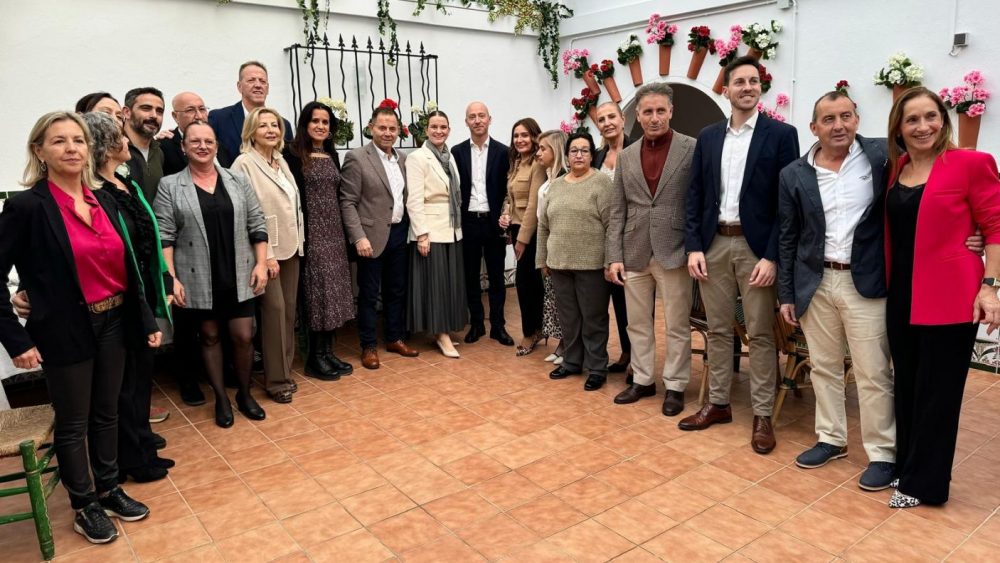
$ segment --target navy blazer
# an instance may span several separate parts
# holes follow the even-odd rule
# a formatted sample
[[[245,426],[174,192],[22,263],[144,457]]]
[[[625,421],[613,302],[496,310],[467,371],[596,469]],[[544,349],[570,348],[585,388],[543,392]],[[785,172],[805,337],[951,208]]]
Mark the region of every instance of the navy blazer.
[[[778,296],[781,304],[794,304],[797,318],[804,314],[823,277],[826,221],[815,169],[808,161],[808,156],[803,156],[782,170],[780,177],[779,200],[779,253]],[[855,229],[851,253],[851,274],[856,289],[861,296],[868,298],[886,297],[886,284],[884,242],[884,206],[888,169],[887,145],[885,139],[866,139],[858,134],[857,139],[870,163],[873,200],[861,217]]]
[[[233,162],[240,153],[242,129],[245,121],[245,115],[241,100],[234,105],[209,111],[208,122],[216,133],[218,144],[218,153],[217,158],[220,165],[225,168],[230,168]],[[291,142],[293,135],[293,131],[291,125],[287,119],[282,118],[285,125],[285,143]]]
[[[739,201],[740,223],[749,246],[756,256],[777,262],[778,258],[778,228],[777,224],[779,172],[800,156],[796,128],[760,114],[752,134]],[[729,119],[707,126],[698,136],[691,168],[691,181],[686,204],[687,210],[685,248],[687,252],[707,252],[713,241],[718,227],[721,201],[721,157]]]
[[[490,215],[494,225],[498,222],[507,192],[507,178],[509,167],[509,148],[505,145],[490,137],[487,159],[486,180],[487,196]],[[471,140],[467,140],[452,147],[451,152],[460,175],[461,203],[461,211],[466,213],[469,209],[472,185],[471,154]]]

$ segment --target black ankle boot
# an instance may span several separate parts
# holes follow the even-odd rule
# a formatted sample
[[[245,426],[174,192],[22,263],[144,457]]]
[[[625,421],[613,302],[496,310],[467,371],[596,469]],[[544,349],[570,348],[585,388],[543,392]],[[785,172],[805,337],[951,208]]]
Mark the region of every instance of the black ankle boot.
[[[237,393],[235,398],[238,410],[249,419],[254,420],[264,420],[266,415],[264,411],[248,391],[240,390]]]
[[[324,332],[316,331],[312,331],[309,337],[309,356],[305,364],[304,372],[307,376],[326,381],[333,381],[339,379],[340,375],[330,362],[327,356],[329,353],[329,344]]]

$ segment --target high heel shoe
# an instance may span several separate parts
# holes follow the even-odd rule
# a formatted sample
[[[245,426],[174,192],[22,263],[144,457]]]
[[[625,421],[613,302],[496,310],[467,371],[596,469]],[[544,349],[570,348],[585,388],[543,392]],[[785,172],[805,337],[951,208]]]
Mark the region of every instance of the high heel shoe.
[[[234,419],[229,399],[226,397],[222,399],[216,399],[215,406],[215,421],[218,426],[222,428],[228,428],[232,427],[234,423]]]
[[[439,339],[435,339],[434,343],[445,357],[456,359],[460,358],[460,354],[454,348],[453,346],[451,350],[446,350]]]
[[[516,356],[520,357],[525,356],[533,352],[533,351],[542,340],[544,339],[547,346],[548,336],[545,336],[540,333],[536,333],[532,338],[531,344],[527,347],[520,345],[517,346],[516,351]]]
[[[266,416],[265,412],[251,395],[248,391],[245,394],[242,390],[237,392],[235,397],[238,410],[250,420],[264,420]]]

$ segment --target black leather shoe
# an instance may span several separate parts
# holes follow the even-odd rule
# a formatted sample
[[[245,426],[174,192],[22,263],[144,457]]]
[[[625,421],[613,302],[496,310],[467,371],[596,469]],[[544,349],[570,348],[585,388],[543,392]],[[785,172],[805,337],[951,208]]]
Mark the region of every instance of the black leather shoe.
[[[334,372],[340,376],[345,376],[353,373],[353,366],[350,364],[341,360],[330,352],[325,355],[326,360],[330,363],[334,370]]]
[[[645,385],[639,385],[634,383],[619,393],[614,399],[614,404],[629,404],[634,403],[642,398],[647,397],[654,396],[656,392],[656,388],[655,384]]]
[[[153,482],[167,477],[168,473],[166,469],[152,464],[131,469],[119,469],[118,483],[124,483],[128,478],[137,483]]]
[[[95,501],[91,503],[76,513],[73,527],[76,532],[82,535],[91,543],[100,544],[111,542],[118,537],[118,531],[105,512],[101,504]]]
[[[498,341],[501,345],[508,346],[513,346],[514,342],[513,338],[508,334],[504,327],[499,327],[495,328],[492,328],[490,334],[490,338]]]
[[[159,457],[157,456],[152,459],[150,463],[151,466],[166,469],[172,468],[176,465],[173,459]]]
[[[205,396],[197,383],[193,381],[186,381],[179,384],[179,388],[181,400],[188,406],[199,406],[205,404],[206,400]]]
[[[248,393],[243,393],[242,391],[238,391],[235,398],[238,410],[250,420],[264,420],[267,415],[264,411],[252,396]]]
[[[166,439],[159,435],[160,434],[153,433],[153,441],[156,449],[159,450],[166,448],[167,443]]]
[[[222,428],[228,428],[232,427],[234,423],[234,419],[230,403],[228,398],[221,400],[217,399],[215,405],[215,421],[218,426]]]
[[[102,497],[98,501],[107,516],[115,517],[125,521],[137,521],[146,518],[149,514],[149,508],[142,503],[133,499],[126,494],[123,489],[119,486]]]
[[[306,376],[325,381],[334,381],[339,380],[340,374],[335,372],[334,368],[323,354],[312,354],[305,363],[304,373]]]
[[[590,374],[585,382],[584,387],[584,391],[592,391],[597,390],[603,387],[607,379],[607,375]]]
[[[482,324],[473,324],[470,329],[467,333],[464,338],[464,343],[473,343],[479,340],[483,336],[485,335],[485,326]]]
[[[664,399],[662,407],[662,414],[665,416],[675,416],[683,411],[685,402],[683,391],[673,391],[667,390]]]
[[[569,370],[563,367],[564,366],[560,366],[555,369],[549,374],[550,379],[558,380],[563,379],[569,376],[574,375],[580,375],[583,373],[579,370],[575,371]]]

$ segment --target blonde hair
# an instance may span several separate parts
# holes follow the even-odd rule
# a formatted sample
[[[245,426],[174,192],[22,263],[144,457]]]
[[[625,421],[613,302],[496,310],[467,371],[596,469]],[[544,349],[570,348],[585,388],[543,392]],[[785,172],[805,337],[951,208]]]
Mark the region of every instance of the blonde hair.
[[[49,128],[55,123],[68,120],[77,124],[82,130],[87,147],[85,151],[86,162],[82,175],[82,180],[84,184],[90,187],[98,185],[94,174],[92,157],[90,150],[93,143],[89,128],[78,114],[64,111],[56,111],[47,113],[39,118],[31,130],[26,148],[27,156],[27,163],[24,170],[21,185],[29,187],[48,177],[47,169],[43,168],[42,162],[35,152],[34,148],[43,146]]]
[[[253,136],[259,124],[262,114],[270,114],[276,117],[279,129],[279,140],[277,146],[273,149],[276,153],[280,154],[284,147],[285,129],[284,121],[280,114],[275,110],[267,107],[260,107],[251,111],[246,117],[241,134],[241,140],[240,153],[248,153],[253,148]]]
[[[625,138],[624,124],[624,115],[619,104],[613,101],[607,101],[600,104],[595,108],[595,112],[599,112],[601,108],[605,106],[610,105],[614,107],[618,114],[622,119],[622,130],[621,135]],[[606,140],[601,134],[601,142],[598,149],[603,149],[607,144]],[[596,126],[596,120],[595,123]]]
[[[549,130],[541,134],[538,139],[539,145],[544,144],[553,152],[554,158],[552,166],[547,171],[547,177],[551,180],[559,176],[559,174],[566,170],[565,147],[567,136],[562,130]]]

